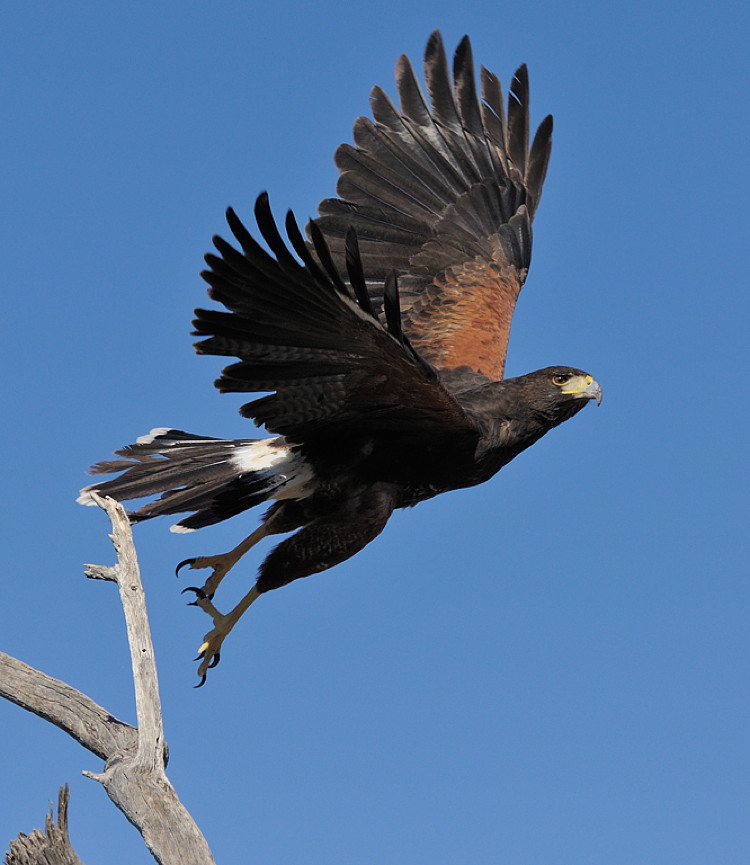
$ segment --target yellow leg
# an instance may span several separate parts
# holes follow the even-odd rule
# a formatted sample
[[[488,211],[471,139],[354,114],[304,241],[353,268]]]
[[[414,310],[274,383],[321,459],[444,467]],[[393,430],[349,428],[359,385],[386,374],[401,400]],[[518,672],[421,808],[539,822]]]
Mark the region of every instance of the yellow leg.
[[[254,586],[228,614],[222,615],[213,605],[208,597],[196,599],[196,604],[213,618],[214,628],[204,635],[204,640],[199,649],[198,659],[202,660],[197,671],[202,680],[197,687],[201,687],[205,682],[208,669],[217,665],[220,659],[220,650],[223,642],[244,613],[260,594]]]
[[[222,580],[235,564],[256,544],[270,533],[266,525],[262,524],[250,535],[232,550],[224,554],[186,559],[177,566],[177,574],[183,566],[189,565],[191,569],[213,568],[212,573],[200,590],[193,588],[199,596],[204,595],[208,597],[212,597]]]

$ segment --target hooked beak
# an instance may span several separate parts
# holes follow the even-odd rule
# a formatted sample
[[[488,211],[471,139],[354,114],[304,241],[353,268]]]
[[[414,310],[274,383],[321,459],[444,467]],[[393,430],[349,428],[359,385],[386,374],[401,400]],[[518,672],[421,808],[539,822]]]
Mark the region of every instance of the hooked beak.
[[[592,379],[590,384],[584,389],[582,396],[589,399],[595,399],[597,404],[600,405],[602,401],[602,388],[596,380]]]
[[[602,400],[602,390],[600,384],[589,374],[577,376],[571,379],[563,393],[579,398],[590,399],[595,399],[599,406]]]

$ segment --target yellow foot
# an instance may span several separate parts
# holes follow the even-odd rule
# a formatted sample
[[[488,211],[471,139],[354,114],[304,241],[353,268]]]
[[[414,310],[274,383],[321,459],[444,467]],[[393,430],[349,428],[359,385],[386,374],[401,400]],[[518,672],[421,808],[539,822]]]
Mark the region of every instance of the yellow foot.
[[[197,671],[202,681],[195,687],[202,687],[205,683],[208,670],[216,666],[220,660],[220,650],[223,642],[246,610],[259,596],[258,590],[254,586],[232,611],[223,616],[215,607],[208,596],[199,594],[194,604],[211,616],[214,626],[210,631],[205,634],[196,659],[201,661]]]
[[[208,597],[212,597],[221,582],[237,560],[229,554],[191,558],[183,561],[178,564],[175,572],[178,577],[182,568],[188,565],[190,569],[198,569],[211,568],[212,572],[205,582],[202,588],[188,587],[198,594],[202,594]]]
[[[212,572],[200,590],[194,589],[197,595],[211,598],[225,576],[231,569],[252,547],[269,534],[266,524],[262,524],[249,536],[242,541],[238,546],[226,553],[218,555],[189,558],[179,563],[176,568],[177,577],[183,567],[188,566],[192,569],[212,568]]]
[[[193,602],[211,616],[214,623],[214,628],[204,635],[202,643],[198,650],[198,655],[195,660],[201,660],[197,672],[201,680],[197,687],[202,687],[205,683],[208,670],[213,668],[220,662],[220,649],[225,638],[231,629],[231,624],[227,628],[226,616],[219,613],[208,598],[198,598]]]

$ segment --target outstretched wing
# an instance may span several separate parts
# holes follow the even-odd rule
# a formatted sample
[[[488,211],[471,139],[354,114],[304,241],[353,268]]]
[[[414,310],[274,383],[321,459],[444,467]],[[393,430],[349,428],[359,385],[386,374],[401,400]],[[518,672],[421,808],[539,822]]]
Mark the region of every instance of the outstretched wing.
[[[321,233],[312,230],[317,261],[311,254],[290,211],[285,224],[293,250],[300,256],[301,264],[280,236],[265,193],[258,198],[255,209],[257,224],[273,256],[256,242],[231,209],[227,212],[228,223],[243,252],[216,236],[213,241],[220,255],[205,256],[210,269],[201,274],[211,287],[208,294],[229,311],[196,309],[195,334],[206,338],[196,344],[197,353],[236,357],[239,361],[226,367],[215,384],[222,392],[272,392],[241,407],[241,414],[294,441],[311,443],[335,426],[338,431],[388,430],[417,435],[476,433],[454,397],[443,387],[433,369],[411,347],[401,331],[397,288],[393,280],[388,280],[388,316],[384,322],[374,314],[365,285],[355,235],[350,233],[346,242],[348,284],[339,276]]]
[[[398,272],[405,332],[416,349],[451,381],[450,371],[466,368],[493,381],[502,379],[512,314],[531,259],[531,224],[542,190],[551,148],[552,117],[544,118],[529,148],[529,92],[526,66],[519,67],[511,84],[506,117],[500,83],[493,74],[481,68],[482,102],[478,100],[469,38],[461,40],[455,55],[452,81],[440,33],[435,31],[427,43],[424,67],[430,107],[425,101],[407,56],[402,56],[395,67],[400,111],[377,86],[370,95],[375,123],[361,116],[354,125],[355,148],[344,143],[335,153],[340,175],[337,187],[338,198],[320,202],[318,223],[336,257],[341,255],[347,230],[352,226],[357,231],[364,270],[376,310],[382,296],[385,277],[393,270]]]

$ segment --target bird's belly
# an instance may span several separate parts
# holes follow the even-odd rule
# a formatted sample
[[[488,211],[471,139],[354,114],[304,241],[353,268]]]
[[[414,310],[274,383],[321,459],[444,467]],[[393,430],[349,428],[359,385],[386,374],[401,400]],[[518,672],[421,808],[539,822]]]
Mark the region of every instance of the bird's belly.
[[[362,467],[371,482],[384,482],[392,484],[399,490],[399,507],[408,507],[447,491],[474,485],[487,478],[478,476],[473,448],[457,447],[443,447],[424,443],[418,447],[410,448],[375,450]]]
[[[309,448],[306,455],[314,467],[320,492],[334,499],[348,489],[385,483],[397,490],[398,507],[408,507],[447,491],[475,485],[487,479],[494,471],[488,472],[476,459],[476,438],[456,437],[433,441],[406,439],[400,435],[339,439],[330,438],[315,448]]]

